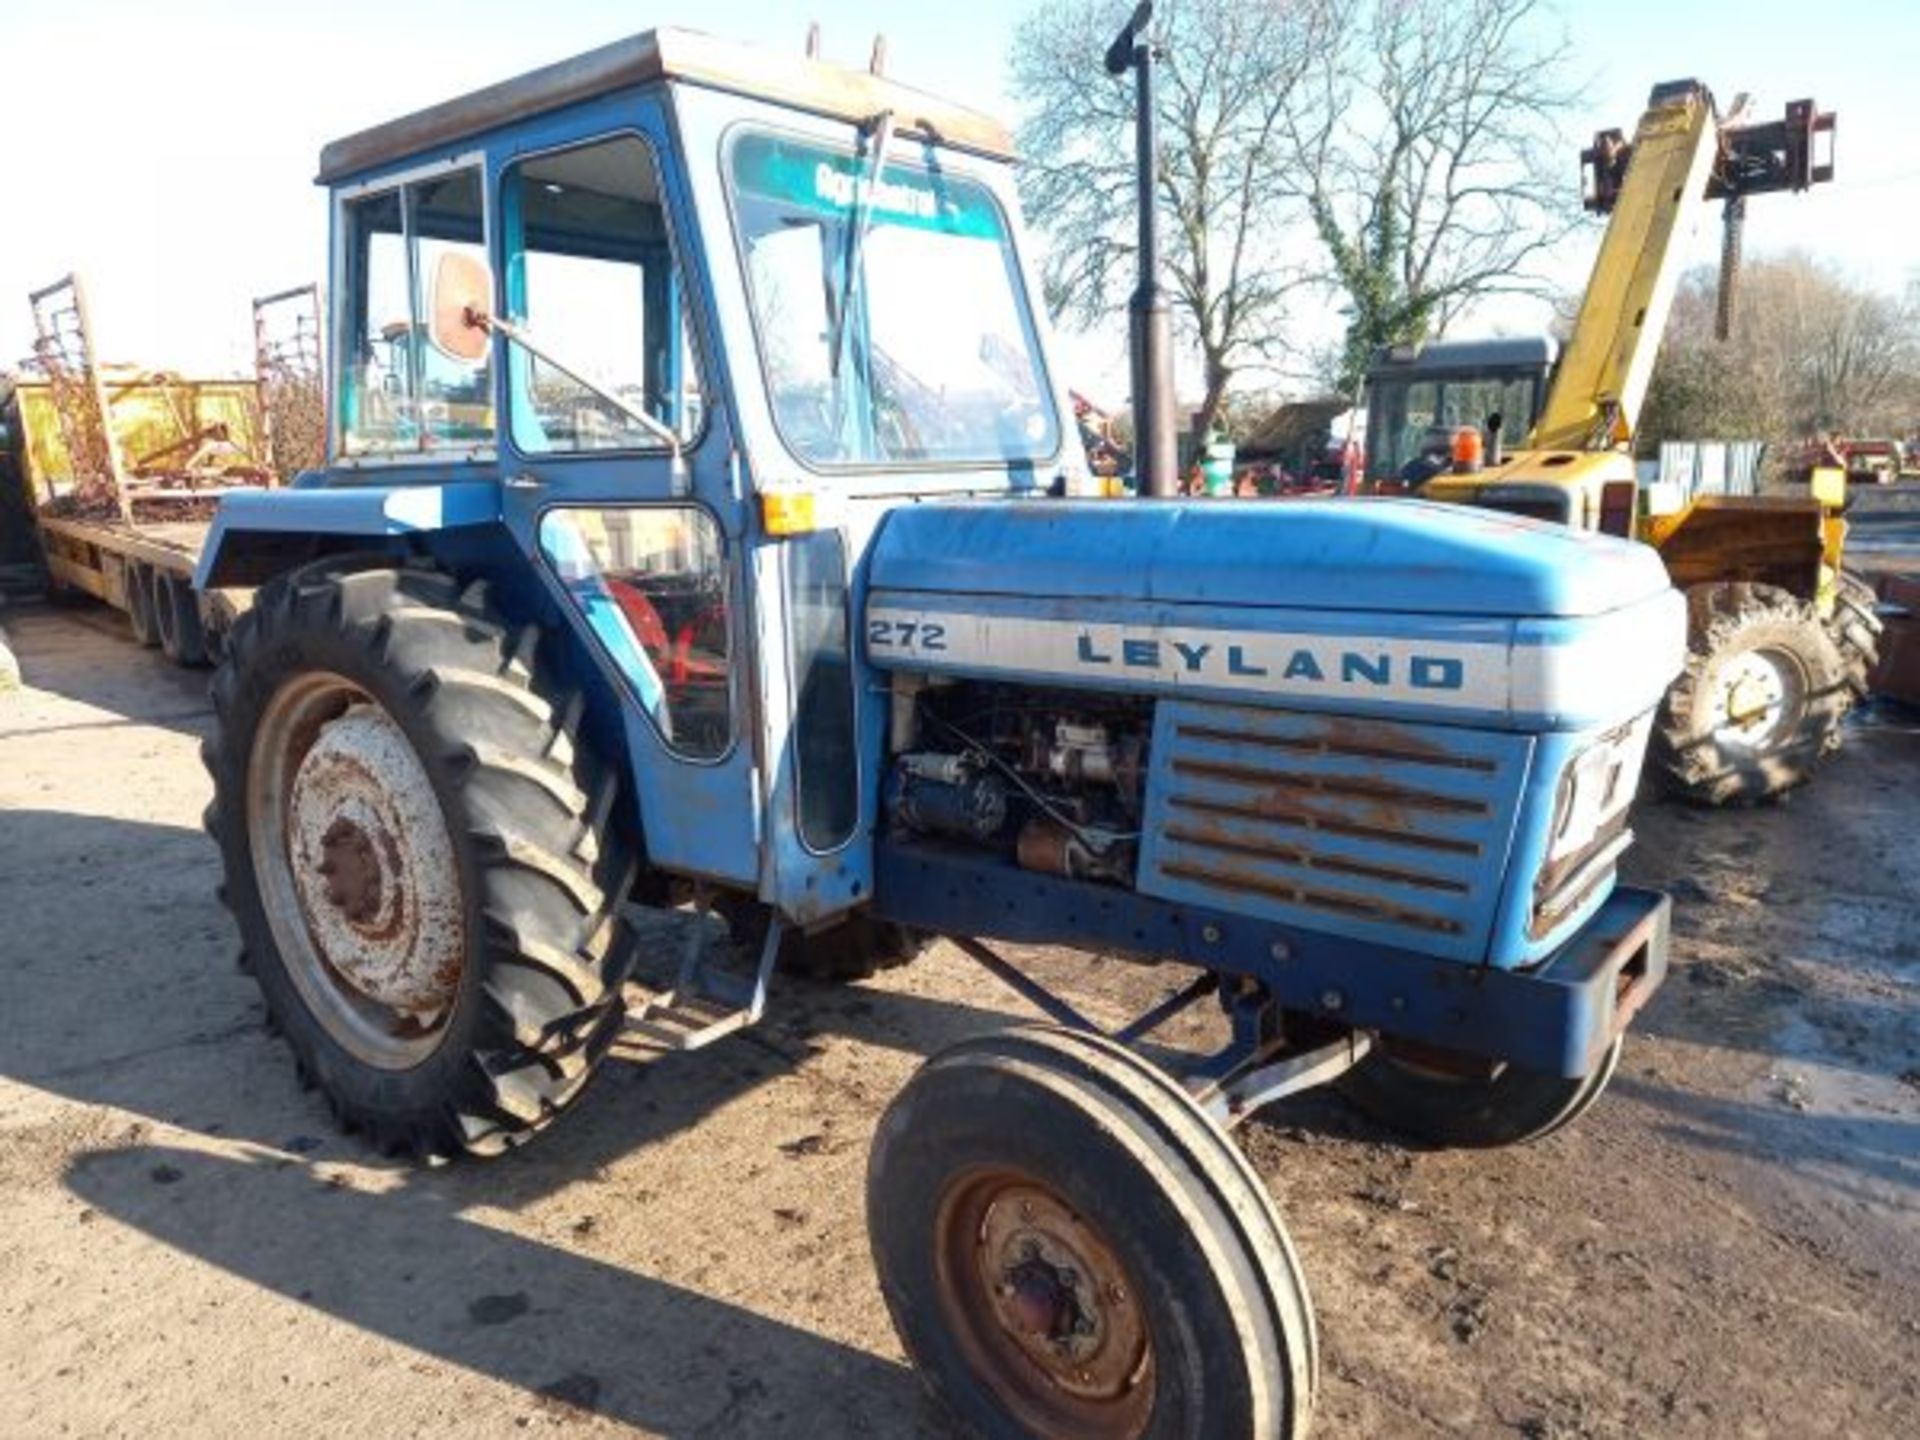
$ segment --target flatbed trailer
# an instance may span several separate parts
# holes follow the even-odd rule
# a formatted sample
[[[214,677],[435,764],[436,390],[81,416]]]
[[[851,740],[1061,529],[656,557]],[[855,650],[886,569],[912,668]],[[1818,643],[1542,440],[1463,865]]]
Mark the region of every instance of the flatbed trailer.
[[[54,598],[87,596],[126,612],[137,642],[161,647],[180,664],[197,665],[211,659],[210,645],[236,612],[229,593],[196,598],[191,582],[217,500],[231,485],[218,476],[190,490],[133,487],[132,519],[105,503],[85,506],[56,387],[42,379],[25,379],[6,398],[9,484],[21,487],[9,524],[26,526]],[[182,432],[246,435],[254,406],[254,382],[242,380],[190,380],[171,375],[110,374],[102,383],[119,449],[137,456],[166,449]]]
[[[68,518],[42,515],[37,520],[48,577],[57,590],[80,591],[121,610],[129,609],[129,589],[140,566],[153,573],[190,578],[208,531],[207,521],[178,522],[131,526],[117,518]]]
[[[218,641],[247,597],[244,590],[193,591],[192,579],[220,497],[234,489],[266,485],[316,462],[323,422],[318,288],[307,284],[253,302],[254,377],[188,378],[172,372],[101,363],[96,355],[84,286],[75,274],[28,294],[37,333],[29,371],[0,390],[0,481],[9,491],[0,518],[24,570],[44,569],[47,588],[57,598],[85,595],[124,611],[140,643],[160,646],[178,663],[197,666],[217,657]]]
[[[70,517],[42,513],[36,520],[50,588],[56,596],[83,593],[126,613],[136,642],[160,647],[176,663],[195,667],[216,658],[219,638],[239,609],[232,591],[214,591],[196,597],[191,581],[210,526],[209,519],[131,524],[117,517]]]

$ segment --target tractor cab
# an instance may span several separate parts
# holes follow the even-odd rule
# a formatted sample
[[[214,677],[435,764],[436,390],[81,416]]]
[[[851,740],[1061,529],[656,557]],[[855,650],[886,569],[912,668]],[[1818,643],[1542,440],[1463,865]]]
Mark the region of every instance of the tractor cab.
[[[1382,347],[1376,354],[1366,378],[1367,408],[1366,480],[1376,489],[1414,488],[1450,465],[1453,437],[1465,426],[1479,430],[1484,451],[1492,448],[1488,422],[1498,416],[1498,430],[1510,440],[1529,433],[1545,399],[1558,353],[1557,343],[1544,335]],[[1564,514],[1543,517],[1564,521]]]
[[[659,30],[336,141],[320,157],[332,209],[330,466],[284,504],[241,504],[223,514],[203,575],[210,584],[244,584],[290,549],[260,535],[361,524],[391,537],[428,513],[542,606],[578,620],[591,640],[581,666],[626,701],[621,729],[654,864],[777,898],[804,918],[845,909],[872,893],[863,847],[848,845],[874,808],[879,778],[861,758],[880,716],[856,695],[850,618],[860,559],[887,508],[911,499],[1082,492],[1091,481],[1063,391],[1045,362],[1044,313],[1016,236],[1010,136],[995,120],[884,78],[678,30]],[[512,557],[537,556],[532,578]]]

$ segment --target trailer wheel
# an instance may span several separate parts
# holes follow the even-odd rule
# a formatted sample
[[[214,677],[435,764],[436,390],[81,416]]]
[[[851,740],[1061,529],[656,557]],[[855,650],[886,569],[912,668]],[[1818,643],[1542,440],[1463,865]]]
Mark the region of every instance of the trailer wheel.
[[[154,571],[151,594],[161,649],[168,659],[183,667],[198,668],[208,664],[207,647],[196,596],[190,583],[180,576]]]
[[[576,1100],[623,1022],[622,988],[634,950],[616,907],[631,887],[637,864],[616,823],[617,775],[588,751],[577,732],[578,706],[541,658],[537,628],[510,629],[482,592],[428,569],[364,569],[332,560],[275,580],[236,624],[212,688],[219,726],[205,753],[216,786],[208,824],[223,853],[226,898],[273,1020],[292,1046],[304,1081],[323,1091],[340,1123],[390,1152],[495,1154],[538,1131]]]
[[[1828,632],[1843,660],[1847,687],[1855,699],[1864,699],[1870,692],[1872,675],[1878,663],[1881,637],[1885,626],[1877,612],[1877,597],[1873,588],[1857,575],[1842,570],[1837,576],[1834,608],[1826,623]]]
[[[882,1117],[868,1165],[868,1222],[883,1295],[904,1346],[937,1397],[980,1434],[1058,1437],[1301,1436],[1308,1427],[1317,1381],[1317,1345],[1305,1283],[1270,1196],[1242,1155],[1171,1079],[1116,1044],[1076,1032],[1033,1026],[968,1040],[936,1055],[919,1070]]]
[[[1337,1082],[1346,1098],[1376,1122],[1430,1145],[1463,1148],[1498,1148],[1536,1141],[1572,1123],[1598,1100],[1615,1073],[1623,1043],[1617,1038],[1593,1073],[1574,1079],[1506,1066],[1490,1077],[1469,1077],[1420,1064],[1378,1048]]]
[[[127,564],[124,578],[127,615],[134,640],[143,647],[151,648],[161,644],[155,596],[154,574],[147,564],[135,561]]]
[[[1811,605],[1779,587],[1744,583],[1715,583],[1689,589],[1689,650],[1685,668],[1665,696],[1652,738],[1651,755],[1666,789],[1687,799],[1710,805],[1747,803],[1774,796],[1805,782],[1840,742],[1840,726],[1851,704],[1844,659]]]

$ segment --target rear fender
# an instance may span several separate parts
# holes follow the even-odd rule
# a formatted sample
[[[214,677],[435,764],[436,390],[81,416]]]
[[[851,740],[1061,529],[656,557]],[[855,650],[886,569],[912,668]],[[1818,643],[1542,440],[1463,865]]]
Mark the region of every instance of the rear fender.
[[[223,497],[194,575],[195,588],[225,600],[315,560],[345,554],[431,561],[455,576],[488,583],[488,603],[512,624],[541,626],[546,660],[560,668],[566,686],[584,694],[581,724],[586,741],[610,764],[627,774],[631,769],[630,747],[619,694],[605,676],[575,624],[542,583],[501,518],[498,487],[489,481],[438,485],[348,487],[235,492]],[[621,808],[632,834],[645,844],[635,786],[623,786]]]
[[[240,491],[227,494],[219,505],[194,575],[195,588],[252,587],[309,560],[345,550],[437,555],[469,545],[488,529],[504,536],[498,486],[490,482],[464,482],[439,485],[372,486]]]

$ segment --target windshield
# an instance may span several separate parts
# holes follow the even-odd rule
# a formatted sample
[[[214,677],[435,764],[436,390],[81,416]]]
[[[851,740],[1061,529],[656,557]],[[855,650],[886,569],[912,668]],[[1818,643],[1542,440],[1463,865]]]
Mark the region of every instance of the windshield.
[[[730,178],[764,369],[778,427],[788,447],[806,463],[823,466],[929,463],[985,464],[1050,458],[1059,447],[1058,427],[1003,212],[984,186],[925,165],[889,162],[870,200],[869,225],[848,287],[849,236],[870,156],[786,137],[749,133],[732,146]],[[837,367],[832,344],[841,307],[848,307]]]
[[[1393,478],[1424,452],[1446,457],[1454,429],[1470,424],[1483,429],[1490,414],[1503,415],[1503,436],[1509,447],[1523,442],[1536,417],[1539,377],[1534,370],[1485,375],[1419,379],[1402,376],[1376,376],[1369,381],[1367,466],[1370,478]]]

